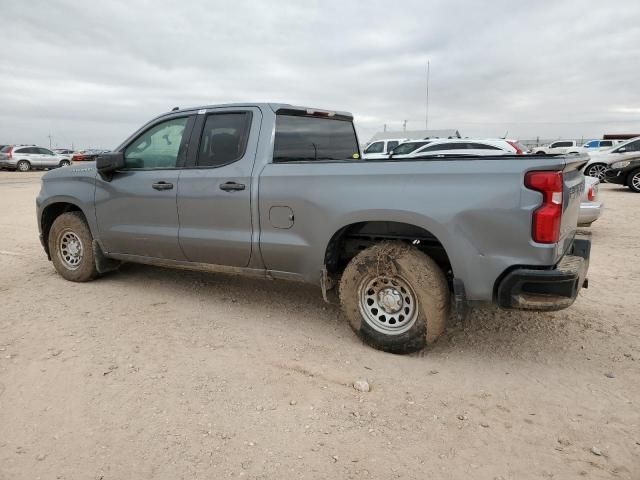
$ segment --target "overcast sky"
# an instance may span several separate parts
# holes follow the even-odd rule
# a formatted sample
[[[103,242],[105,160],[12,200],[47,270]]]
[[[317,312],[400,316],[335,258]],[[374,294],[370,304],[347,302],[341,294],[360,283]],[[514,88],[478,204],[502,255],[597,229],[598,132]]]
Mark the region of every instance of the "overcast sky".
[[[429,127],[458,129],[465,136],[508,136],[514,138],[597,138],[606,132],[640,133],[640,1],[512,1],[307,1],[301,0],[225,1],[112,1],[0,0],[1,26],[0,55],[0,143],[36,143],[47,146],[51,134],[54,146],[115,147],[145,121],[173,107],[244,101],[270,101],[352,111],[362,142],[384,126],[399,130],[406,118],[408,129],[425,128],[426,62],[431,62]]]

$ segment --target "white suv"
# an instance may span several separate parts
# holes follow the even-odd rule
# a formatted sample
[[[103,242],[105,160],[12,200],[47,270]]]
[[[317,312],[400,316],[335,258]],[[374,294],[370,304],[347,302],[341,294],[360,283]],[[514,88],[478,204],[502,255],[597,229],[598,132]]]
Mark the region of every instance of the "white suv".
[[[393,158],[412,158],[430,155],[459,155],[480,156],[503,155],[519,155],[524,153],[524,148],[516,141],[501,139],[468,139],[444,139],[430,140],[428,144],[409,153],[404,155],[393,153]]]
[[[609,168],[611,164],[617,161],[624,160],[632,156],[638,156],[640,153],[640,137],[635,137],[608,150],[588,152],[590,159],[584,169],[585,175],[596,177],[603,181],[605,172]]]
[[[395,147],[409,139],[383,139],[385,140],[380,140],[369,143],[365,148],[363,152],[363,159],[383,159],[388,158],[389,154]]]
[[[71,164],[70,156],[59,155],[48,149],[35,146],[14,146],[10,145],[3,148],[0,152],[0,168],[5,168],[25,172],[34,169],[63,167]]]
[[[578,142],[574,141],[563,140],[554,142],[546,146],[537,147],[532,149],[532,153],[541,155],[546,154],[564,154],[569,153],[569,150],[579,148]]]

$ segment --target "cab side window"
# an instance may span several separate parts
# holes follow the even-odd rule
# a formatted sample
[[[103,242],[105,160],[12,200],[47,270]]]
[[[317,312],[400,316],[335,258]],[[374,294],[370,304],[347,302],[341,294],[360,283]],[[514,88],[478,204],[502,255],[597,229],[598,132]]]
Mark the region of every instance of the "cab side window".
[[[638,141],[635,141],[626,145],[626,151],[640,151],[640,140],[636,140]]]
[[[201,137],[197,161],[197,167],[217,167],[233,163],[244,156],[250,130],[251,112],[235,112],[231,113],[212,114],[207,117]]]
[[[368,146],[364,153],[383,153],[384,147],[384,142],[376,142]]]
[[[397,141],[389,141],[387,145],[387,152],[391,152],[397,145],[398,147],[399,142]]]
[[[183,136],[187,121],[187,117],[171,119],[156,125],[143,133],[126,148],[124,153],[125,159],[126,169],[161,169],[176,168],[181,150]]]

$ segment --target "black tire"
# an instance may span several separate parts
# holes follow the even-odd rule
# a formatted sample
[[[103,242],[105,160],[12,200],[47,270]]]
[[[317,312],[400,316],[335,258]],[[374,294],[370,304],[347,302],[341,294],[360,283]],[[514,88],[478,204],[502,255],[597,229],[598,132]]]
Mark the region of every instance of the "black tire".
[[[21,160],[17,163],[16,168],[17,170],[22,172],[26,172],[30,171],[32,167],[31,166],[30,162],[26,160]]]
[[[60,161],[59,166],[60,167],[64,167],[72,165],[70,161],[65,159],[65,160]]]
[[[636,169],[629,174],[627,178],[627,186],[633,191],[637,193],[640,193],[640,169]]]
[[[605,171],[601,170],[603,166],[605,170],[608,168],[606,164],[600,163],[595,163],[590,165],[585,169],[584,173],[585,175],[600,179],[602,181],[604,181],[604,172]]]
[[[48,235],[48,243],[50,255],[56,271],[65,279],[75,282],[86,282],[99,277],[96,267],[92,243],[93,238],[82,213],[75,211],[62,214],[54,220]],[[78,251],[77,246],[78,240],[80,245],[79,255],[75,255]]]
[[[340,299],[344,313],[354,331],[365,343],[374,348],[391,353],[400,354],[412,353],[423,349],[427,345],[434,343],[445,330],[449,314],[450,296],[445,276],[434,260],[412,246],[399,242],[383,242],[366,249],[353,258],[343,273],[340,284]],[[388,291],[399,296],[392,308],[399,308],[394,312],[382,311],[390,305],[383,303],[375,303],[373,298],[382,299]],[[412,315],[401,321],[402,316],[405,312]],[[380,288],[374,285],[380,279]],[[411,297],[415,306],[411,307]],[[402,321],[408,322],[402,325]]]
[[[537,153],[536,151],[536,155],[546,155],[546,152],[542,151],[538,151]]]

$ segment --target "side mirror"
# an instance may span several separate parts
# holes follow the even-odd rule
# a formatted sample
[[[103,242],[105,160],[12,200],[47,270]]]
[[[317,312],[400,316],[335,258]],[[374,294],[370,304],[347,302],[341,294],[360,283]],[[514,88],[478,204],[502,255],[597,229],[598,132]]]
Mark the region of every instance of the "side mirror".
[[[99,173],[106,179],[110,179],[112,175],[115,171],[119,170],[125,167],[125,160],[123,152],[109,152],[111,153],[100,154],[96,159],[96,167]]]

